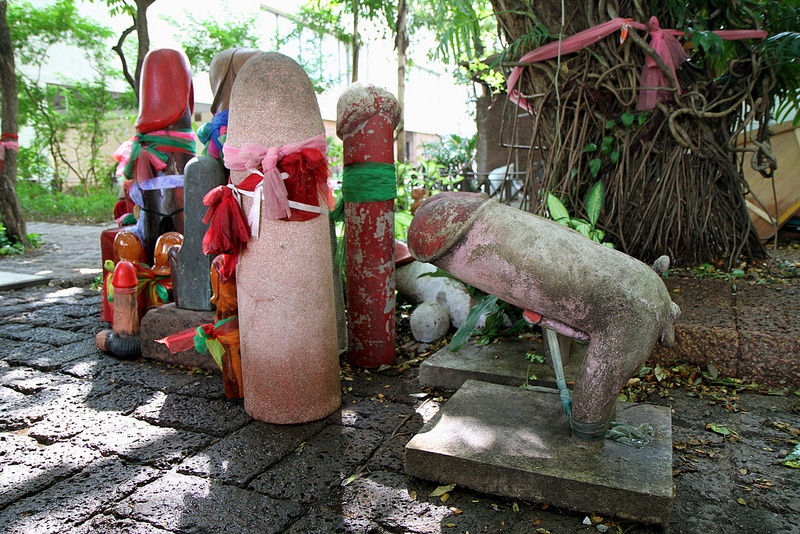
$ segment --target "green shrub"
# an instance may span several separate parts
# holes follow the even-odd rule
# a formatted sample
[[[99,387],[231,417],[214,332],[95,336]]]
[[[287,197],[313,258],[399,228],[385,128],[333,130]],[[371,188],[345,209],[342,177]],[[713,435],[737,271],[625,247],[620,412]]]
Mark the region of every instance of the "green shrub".
[[[25,254],[25,247],[20,242],[9,239],[7,235],[5,226],[0,222],[0,256]],[[41,235],[37,234],[27,234],[28,248],[31,249],[40,247],[42,243]]]
[[[90,189],[88,195],[79,189],[65,192],[52,191],[35,182],[19,181],[17,185],[17,192],[26,220],[49,222],[96,223],[110,222],[113,217],[113,208],[118,198],[107,188]]]

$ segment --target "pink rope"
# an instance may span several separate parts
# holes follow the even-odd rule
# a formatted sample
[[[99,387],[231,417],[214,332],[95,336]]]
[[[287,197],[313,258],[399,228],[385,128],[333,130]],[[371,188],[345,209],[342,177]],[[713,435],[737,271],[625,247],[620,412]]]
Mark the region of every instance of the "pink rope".
[[[583,31],[560,41],[554,41],[536,49],[523,56],[519,62],[529,64],[554,58],[558,56],[575,52],[596,43],[625,26],[640,30],[650,29],[651,45],[672,72],[688,57],[676,37],[683,35],[683,31],[671,29],[660,29],[657,17],[652,17],[647,25],[619,17]],[[642,74],[639,109],[653,109],[658,99],[669,98],[669,92],[656,90],[657,87],[664,87],[668,85],[665,75],[652,58],[647,56]],[[529,113],[534,111],[520,93],[516,86],[522,73],[522,66],[516,66],[507,79],[507,88],[510,100]],[[763,30],[721,30],[712,32],[725,40],[748,39],[752,38],[761,39],[766,38],[768,34]]]
[[[254,203],[251,209],[251,213],[259,213],[262,195],[266,203],[266,215],[271,219],[289,218],[291,215],[287,191],[280,172],[277,167],[279,163],[286,155],[294,153],[306,148],[318,149],[324,153],[328,149],[324,133],[307,139],[279,147],[269,147],[256,143],[244,142],[241,147],[233,147],[226,142],[223,147],[224,161],[226,167],[234,171],[246,171],[251,174],[263,176],[262,180],[255,187]]]

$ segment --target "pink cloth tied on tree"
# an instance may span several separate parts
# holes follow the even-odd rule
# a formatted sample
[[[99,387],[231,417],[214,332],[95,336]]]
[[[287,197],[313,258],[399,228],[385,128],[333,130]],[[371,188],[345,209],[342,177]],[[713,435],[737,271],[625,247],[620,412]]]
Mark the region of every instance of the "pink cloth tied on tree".
[[[688,56],[676,36],[684,33],[676,30],[660,30],[658,19],[654,16],[648,21],[648,28],[650,35],[650,45],[659,56],[670,71],[677,84],[677,77],[676,68],[686,60]],[[657,101],[663,101],[672,99],[672,93],[664,89],[670,86],[668,78],[652,57],[646,55],[645,62],[640,79],[640,90],[637,109],[641,111],[655,108]],[[680,85],[677,90],[681,91]]]
[[[5,157],[5,151],[10,150],[18,153],[19,147],[18,142],[14,141],[0,141],[0,161],[4,161]]]
[[[676,37],[684,34],[683,30],[661,29],[657,17],[652,17],[647,25],[628,19],[618,17],[559,41],[550,42],[526,54],[520,59],[519,63],[533,63],[554,58],[558,56],[575,52],[598,42],[609,35],[624,27],[650,31],[652,47],[672,72],[688,57]],[[639,110],[653,109],[657,101],[671,97],[670,91],[659,91],[658,87],[668,87],[669,83],[665,74],[658,66],[653,58],[647,55],[640,82]],[[534,110],[522,96],[516,86],[522,73],[522,66],[517,66],[512,71],[507,80],[509,99],[523,109],[532,113]],[[751,39],[764,39],[769,34],[763,30],[720,30],[712,32],[724,40]]]
[[[325,134],[320,134],[307,139],[279,147],[269,147],[256,143],[243,143],[242,147],[234,147],[226,143],[223,147],[224,163],[228,169],[236,171],[246,171],[251,174],[235,188],[236,193],[253,197],[253,204],[248,215],[248,221],[252,237],[258,237],[259,230],[262,198],[266,205],[265,213],[269,219],[291,218],[290,208],[319,213],[324,211],[318,206],[314,206],[289,200],[284,180],[289,174],[279,172],[278,165],[285,156],[299,152],[304,149],[315,149],[324,154],[327,149]]]

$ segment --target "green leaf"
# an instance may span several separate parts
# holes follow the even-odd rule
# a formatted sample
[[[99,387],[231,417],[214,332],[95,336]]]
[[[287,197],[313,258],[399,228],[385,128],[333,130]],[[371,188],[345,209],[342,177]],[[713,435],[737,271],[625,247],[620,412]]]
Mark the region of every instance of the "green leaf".
[[[605,136],[602,141],[601,150],[603,154],[608,154],[611,152],[613,144],[613,137],[609,136]]]
[[[464,322],[454,335],[451,341],[450,348],[451,351],[457,351],[467,342],[475,329],[481,316],[493,310],[497,305],[497,297],[490,295],[485,295],[470,311]]]
[[[547,200],[547,205],[551,218],[555,221],[566,225],[570,217],[566,208],[562,202],[556,197],[550,193],[548,193]]]
[[[725,437],[730,436],[738,436],[738,433],[724,425],[715,423],[709,423],[706,425],[706,429],[710,430]]]
[[[627,128],[630,128],[633,123],[635,116],[631,113],[626,113],[628,112],[621,114],[621,121],[623,125]]]
[[[584,147],[582,151],[583,153],[587,153],[594,152],[597,150],[597,145],[593,143],[589,143],[584,146]]]
[[[605,191],[602,181],[597,181],[587,193],[586,202],[587,215],[592,227],[596,225],[604,203]]]
[[[609,155],[609,159],[610,159],[612,163],[616,164],[618,162],[620,154],[619,151],[614,150],[616,151],[612,151]]]
[[[783,466],[798,469],[800,469],[800,444],[797,444],[792,451],[783,459],[779,462]]]
[[[605,125],[605,129],[609,129],[613,128],[616,124],[616,122],[612,119],[608,121],[607,121]]]
[[[601,160],[597,158],[595,158],[589,161],[589,168],[593,177],[597,177],[598,174],[602,164]]]
[[[439,486],[430,493],[429,496],[434,497],[440,497],[445,494],[453,490],[456,486],[456,484],[451,484],[447,485]]]
[[[408,228],[412,220],[412,216],[410,212],[406,211],[396,211],[395,214],[395,238],[398,239],[405,240]]]
[[[436,268],[436,270],[420,274],[417,278],[429,277],[438,278],[450,278],[448,279],[459,280],[456,277],[440,268]]]
[[[583,235],[588,238],[590,238],[590,237],[589,233],[591,229],[590,225],[589,225],[585,223],[579,223],[575,225],[575,230],[582,234]]]
[[[638,122],[639,126],[643,125],[647,120],[648,118],[648,114],[646,111],[645,113],[639,114],[638,117]]]

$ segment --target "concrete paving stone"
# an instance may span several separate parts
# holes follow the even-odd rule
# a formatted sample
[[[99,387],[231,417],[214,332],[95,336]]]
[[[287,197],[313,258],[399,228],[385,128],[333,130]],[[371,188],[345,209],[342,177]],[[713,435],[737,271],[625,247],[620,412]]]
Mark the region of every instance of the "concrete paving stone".
[[[74,330],[81,321],[89,321],[97,327],[99,327],[98,315],[95,306],[91,306],[80,303],[73,303],[71,304],[62,304],[32,309],[9,318],[10,321],[38,326],[49,326],[55,328],[61,328],[70,330]]]
[[[300,505],[294,501],[277,500],[255,492],[214,482],[209,479],[170,472],[151,483],[140,488],[114,508],[114,516],[148,522],[162,529],[179,532],[198,532],[231,533],[256,532],[265,534],[283,532],[302,512]]]
[[[86,335],[83,335],[72,332],[44,326],[38,327],[30,327],[27,325],[18,325],[27,328],[12,329],[9,327],[17,325],[7,325],[6,329],[0,329],[0,336],[19,341],[43,343],[58,347],[86,339]]]
[[[140,406],[133,412],[132,416],[155,425],[196,431],[220,437],[224,436],[242,427],[253,420],[245,411],[242,401],[225,399],[214,400],[171,393],[167,394],[157,390],[147,404]]]
[[[43,373],[30,367],[20,366],[10,366],[0,370],[0,385],[13,389],[27,395],[33,394],[52,384],[58,377],[51,374]]]
[[[407,385],[401,376],[391,376],[387,374],[374,371],[362,370],[357,370],[358,375],[363,374],[363,379],[344,382],[342,384],[348,394],[357,397],[378,397],[375,393],[376,389],[380,390],[384,398],[394,400],[401,400],[408,403],[409,398],[406,396],[413,391],[407,391]]]
[[[0,324],[0,338],[5,338],[16,341],[25,341],[26,333],[33,329],[33,327],[24,323],[3,322],[5,323]]]
[[[113,412],[125,415],[130,415],[138,408],[146,405],[159,395],[159,392],[125,384],[108,384],[109,391],[93,395],[87,399],[86,405],[92,409],[99,412]]]
[[[24,313],[27,313],[37,308],[46,308],[49,304],[43,301],[34,303],[27,302],[20,299],[10,299],[5,296],[9,293],[0,294],[0,318],[6,319],[14,319]]]
[[[336,488],[353,473],[357,467],[364,464],[385,437],[379,432],[335,425],[329,425],[322,431],[308,440],[304,446],[252,481],[249,487],[259,492],[276,498],[285,499],[308,504],[324,497],[331,489]]]
[[[15,365],[26,365],[42,371],[52,371],[60,368],[66,363],[88,355],[99,353],[93,338],[83,340],[56,348],[39,343],[13,341],[0,339],[0,353],[3,360]]]
[[[411,491],[415,491],[409,483],[409,478],[400,474],[388,472],[373,472],[358,478],[344,488],[341,500],[342,515],[347,517],[371,519],[389,532],[441,533],[443,524],[448,523],[447,519],[456,515],[451,509],[440,500],[435,498],[428,500],[421,498],[429,493],[418,492],[416,500],[412,498]]]
[[[320,431],[325,423],[317,422],[300,425],[270,425],[257,421],[251,423],[183,461],[177,469],[180,473],[211,478],[224,484],[244,487],[253,479],[296,448],[310,436]]]
[[[82,447],[77,447],[64,443],[59,443],[45,446],[23,431],[14,433],[4,432],[0,434],[0,508],[6,507],[15,501],[39,491],[84,468],[100,456],[98,452]]]
[[[105,417],[112,417],[120,415],[119,413],[114,414],[108,413],[98,414],[98,412],[83,405],[79,404],[64,410],[52,411],[48,412],[43,419],[32,424],[27,434],[42,444],[50,444],[62,441],[67,441],[90,427],[98,424]]]
[[[521,386],[529,376],[534,374],[538,377],[530,384],[551,387],[555,387],[555,375],[550,363],[532,363],[525,358],[528,352],[543,354],[542,342],[538,339],[509,339],[503,342],[480,346],[471,341],[454,353],[448,344],[419,365],[419,379],[421,387],[431,387],[456,391],[466,380],[470,379],[514,386]],[[581,361],[573,361],[564,354],[564,369],[567,380],[573,380]]]
[[[283,532],[287,534],[303,534],[314,533],[337,534],[363,533],[374,534],[391,534],[371,519],[362,516],[356,517],[345,517],[337,506],[323,506],[315,505],[308,511],[299,520]]]
[[[120,519],[109,513],[93,517],[73,530],[72,534],[90,534],[105,533],[126,534],[169,534],[170,531],[164,530],[149,523],[131,520],[132,519]]]
[[[196,375],[191,369],[170,366],[150,361],[142,360],[129,361],[117,359],[99,351],[75,360],[62,367],[62,372],[77,377],[116,384],[124,384],[172,393],[176,392],[196,379]]]
[[[377,430],[389,434],[403,424],[405,418],[412,416],[414,412],[413,407],[408,405],[373,401],[344,395],[341,408],[326,419],[329,423],[355,427],[356,428]]]
[[[203,397],[209,399],[224,399],[225,397],[221,373],[201,372],[195,374],[195,380],[180,387],[175,393],[185,395],[189,395],[197,397]]]
[[[166,468],[177,463],[210,444],[214,439],[204,434],[171,428],[154,426],[129,416],[119,416],[111,414],[107,417],[98,419],[96,425],[89,427],[71,439],[70,443],[77,445],[90,447],[106,455],[114,454],[129,460],[149,464],[161,468]]]
[[[170,364],[199,368],[212,371],[218,371],[219,367],[209,353],[202,354],[196,351],[193,347],[188,350],[172,354],[166,345],[154,341],[191,328],[195,329],[202,324],[214,323],[214,311],[197,311],[178,308],[172,302],[161,307],[149,310],[142,318],[140,332],[142,357]]]
[[[103,459],[87,466],[79,472],[56,483],[31,497],[20,500],[5,509],[0,517],[0,529],[10,534],[21,534],[67,532],[131,493],[139,486],[145,484],[160,474],[158,470],[145,466],[127,464],[116,459]]]
[[[2,396],[10,401],[0,404],[0,431],[11,431],[29,427],[43,419],[49,414],[62,409],[69,409],[82,400],[93,385],[72,380],[68,377],[55,375],[53,384],[31,394],[18,396],[8,394],[9,388],[3,387]]]
[[[393,471],[399,473],[404,472],[405,447],[409,440],[421,429],[424,424],[421,416],[415,413],[412,417],[405,422],[402,427],[398,428],[396,433],[381,445],[369,460],[368,468],[373,471]]]

